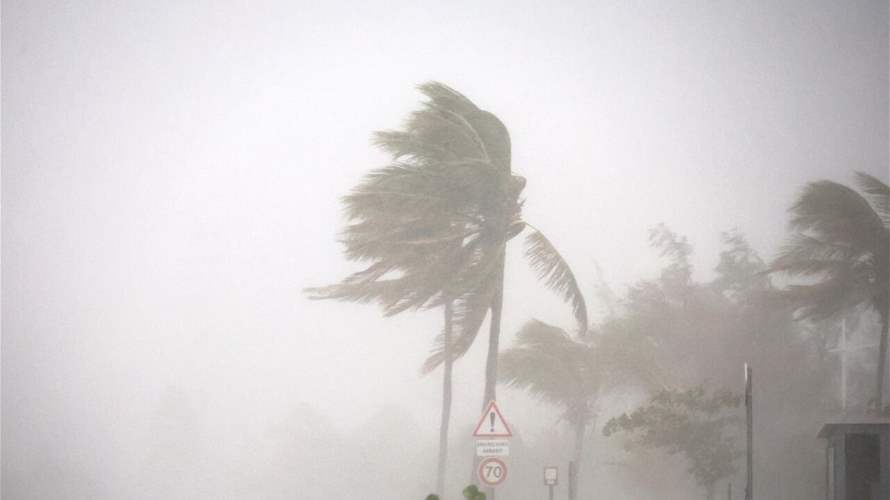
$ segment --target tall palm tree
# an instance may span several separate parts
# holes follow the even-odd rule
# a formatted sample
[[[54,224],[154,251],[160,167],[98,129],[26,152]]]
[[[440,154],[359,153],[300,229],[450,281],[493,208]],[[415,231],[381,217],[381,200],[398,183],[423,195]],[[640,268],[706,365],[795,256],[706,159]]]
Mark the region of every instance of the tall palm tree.
[[[375,144],[393,155],[392,164],[372,171],[344,200],[348,222],[341,239],[348,259],[368,263],[367,267],[332,286],[308,289],[311,297],[361,302],[377,302],[388,316],[407,310],[445,307],[445,328],[423,370],[427,372],[444,363],[442,426],[440,432],[439,492],[443,481],[450,407],[452,362],[468,350],[490,309],[492,313],[483,404],[494,399],[503,290],[505,244],[527,227],[521,219],[520,195],[526,180],[510,172],[510,140],[505,126],[492,114],[477,107],[464,96],[443,84],[432,82],[419,86],[428,99],[407,121],[403,130],[375,133]],[[586,309],[578,287],[566,263],[541,233],[531,228],[528,238],[530,262],[547,284],[571,302],[580,325],[586,325]]]
[[[888,342],[888,310],[890,303],[888,276],[890,268],[890,188],[882,181],[859,171],[856,176],[861,193],[842,184],[826,180],[809,183],[790,209],[792,235],[772,265],[770,270],[782,272],[793,277],[805,277],[812,281],[807,284],[797,284],[787,287],[787,295],[798,308],[800,318],[819,320],[826,319],[854,307],[863,306],[875,310],[880,317],[881,329],[875,391],[875,400],[879,410],[884,409],[884,395]]]
[[[454,288],[465,294],[455,304],[455,323],[463,325],[458,328],[451,348],[455,357],[464,354],[471,345],[486,315],[490,312],[489,344],[486,362],[486,379],[482,403],[483,409],[496,395],[498,346],[503,299],[503,283],[507,242],[526,231],[526,258],[541,280],[571,305],[581,333],[586,329],[587,312],[581,291],[569,266],[549,240],[539,230],[522,220],[520,195],[527,181],[522,177],[512,174],[510,137],[506,127],[495,115],[479,108],[463,95],[441,84],[429,83],[420,88],[430,99],[423,111],[415,113],[407,129],[420,128],[420,134],[390,133],[385,138],[393,144],[393,151],[403,154],[420,144],[426,149],[458,151],[460,158],[445,162],[453,166],[468,167],[470,188],[465,184],[467,206],[472,208],[472,215],[464,220],[459,238],[463,240],[461,247],[470,257],[472,266],[455,268],[471,271],[457,274]],[[445,360],[445,344],[440,342],[425,364],[426,371],[435,368]],[[413,127],[414,120],[429,118],[433,126]]]
[[[605,393],[620,386],[638,385],[645,388],[658,387],[664,388],[662,375],[655,360],[654,346],[644,337],[631,334],[607,333],[575,339],[563,330],[533,319],[524,325],[516,336],[515,346],[503,352],[500,357],[502,365],[500,380],[509,386],[527,390],[530,394],[563,409],[562,418],[572,426],[574,433],[573,461],[578,467],[582,461],[584,440],[589,427],[595,424],[597,399]]]

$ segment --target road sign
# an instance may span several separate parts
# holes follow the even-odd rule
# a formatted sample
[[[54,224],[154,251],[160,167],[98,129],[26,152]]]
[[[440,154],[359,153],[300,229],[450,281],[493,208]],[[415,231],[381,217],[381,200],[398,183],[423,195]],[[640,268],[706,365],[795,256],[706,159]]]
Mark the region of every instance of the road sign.
[[[479,467],[477,473],[479,479],[485,486],[493,487],[501,484],[507,478],[507,467],[504,461],[494,457],[489,457],[480,461]]]
[[[509,439],[488,439],[484,440],[480,439],[476,441],[476,453],[478,457],[497,456],[509,456]]]
[[[545,485],[554,485],[558,484],[558,467],[554,466],[544,466],[544,481]]]
[[[489,438],[499,438],[512,437],[512,433],[510,428],[496,404],[495,401],[491,401],[486,409],[481,416],[473,434],[474,437]]]

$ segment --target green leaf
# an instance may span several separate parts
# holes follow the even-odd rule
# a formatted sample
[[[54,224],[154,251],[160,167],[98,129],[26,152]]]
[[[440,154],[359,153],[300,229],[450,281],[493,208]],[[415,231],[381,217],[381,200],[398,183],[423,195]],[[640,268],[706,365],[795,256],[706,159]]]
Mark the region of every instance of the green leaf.
[[[526,248],[525,255],[532,269],[536,271],[538,277],[549,288],[558,294],[567,302],[571,304],[580,334],[586,333],[588,319],[585,301],[576,279],[570,267],[553,245],[541,232],[535,229],[531,229],[526,238]]]

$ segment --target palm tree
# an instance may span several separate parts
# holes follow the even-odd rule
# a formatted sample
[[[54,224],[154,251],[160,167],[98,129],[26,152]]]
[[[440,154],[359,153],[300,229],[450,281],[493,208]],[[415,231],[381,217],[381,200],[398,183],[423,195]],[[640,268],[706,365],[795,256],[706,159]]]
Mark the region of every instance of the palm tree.
[[[566,331],[533,319],[524,325],[516,336],[515,346],[503,352],[500,357],[502,365],[500,380],[509,386],[526,390],[531,394],[562,409],[562,418],[573,427],[575,437],[573,460],[577,467],[582,461],[584,440],[589,426],[595,426],[597,400],[606,392],[620,386],[664,387],[660,370],[655,360],[654,346],[644,337],[630,334],[608,333],[587,336],[582,339],[573,339]],[[577,487],[569,489],[577,491]]]
[[[888,308],[890,304],[888,276],[890,272],[890,188],[882,181],[859,171],[856,176],[861,193],[842,184],[825,180],[808,184],[790,209],[792,235],[771,267],[771,271],[783,272],[792,277],[806,277],[811,283],[790,285],[785,292],[799,311],[799,318],[823,320],[855,307],[862,306],[875,310],[880,316],[881,330],[875,398],[878,410],[884,409],[884,395],[888,342]]]
[[[444,363],[442,424],[440,430],[439,493],[444,475],[451,393],[451,369],[453,361],[464,354],[471,345],[489,309],[492,313],[483,405],[495,397],[498,340],[502,305],[505,244],[527,227],[520,219],[521,205],[519,198],[526,179],[510,174],[510,137],[500,120],[445,85],[433,82],[419,86],[428,99],[408,120],[403,130],[375,133],[375,144],[393,155],[392,163],[369,174],[344,200],[348,222],[341,239],[348,259],[368,263],[367,267],[332,286],[307,289],[311,297],[380,304],[386,316],[412,309],[445,308],[445,328],[424,368],[425,373]],[[528,237],[530,262],[547,284],[572,302],[579,324],[586,325],[586,311],[579,289],[566,263],[542,234],[532,229]]]
[[[486,363],[486,378],[482,404],[483,409],[496,395],[498,346],[503,299],[504,266],[507,242],[526,230],[526,256],[531,266],[546,286],[559,294],[571,305],[581,333],[586,329],[587,311],[579,286],[570,268],[551,242],[539,230],[522,220],[520,195],[526,183],[523,177],[512,174],[510,140],[508,130],[495,115],[479,108],[463,95],[442,84],[430,83],[420,87],[430,99],[425,109],[414,114],[407,128],[416,132],[391,132],[381,136],[396,155],[415,154],[416,150],[450,151],[458,155],[444,160],[447,167],[466,169],[463,206],[470,210],[457,210],[463,216],[454,222],[461,228],[456,238],[463,240],[456,253],[466,255],[469,266],[461,259],[451,288],[463,294],[455,302],[455,323],[460,325],[451,348],[454,356],[462,356],[472,344],[480,326],[490,310],[489,348]],[[440,342],[425,364],[425,370],[432,370],[444,361],[446,344]]]

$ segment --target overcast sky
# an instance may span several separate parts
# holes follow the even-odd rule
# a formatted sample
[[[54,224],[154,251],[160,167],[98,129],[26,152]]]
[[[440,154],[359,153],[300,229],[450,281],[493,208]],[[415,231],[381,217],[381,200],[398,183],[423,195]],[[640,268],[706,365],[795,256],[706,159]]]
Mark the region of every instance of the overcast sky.
[[[737,226],[767,258],[783,240],[787,207],[805,182],[825,178],[851,183],[854,169],[888,179],[888,7],[886,1],[646,1],[484,2],[3,1],[2,380],[4,460],[24,459],[38,447],[57,447],[78,460],[91,461],[94,448],[131,460],[165,389],[174,386],[192,398],[219,435],[276,419],[305,402],[343,429],[352,429],[386,404],[403,406],[432,431],[438,424],[439,374],[423,380],[416,375],[440,323],[437,313],[383,320],[375,307],[306,301],[301,289],[334,281],[353,269],[334,240],[342,221],[338,198],[386,159],[368,144],[371,131],[397,127],[421,99],[414,86],[430,79],[446,82],[501,118],[512,133],[514,170],[527,178],[525,216],[551,238],[574,267],[592,303],[595,262],[617,292],[659,268],[646,240],[648,228],[663,221],[694,243],[700,279],[716,264],[720,232]],[[515,245],[509,259],[502,345],[531,316],[571,326],[570,311],[536,286]],[[462,425],[474,419],[481,401],[483,351],[481,343],[457,366],[455,420]],[[508,419],[531,425],[534,415],[509,415]]]

